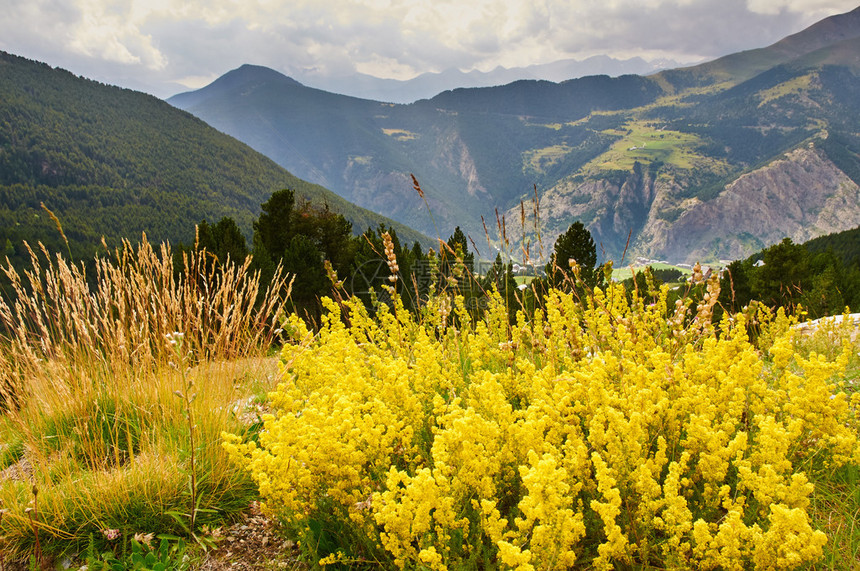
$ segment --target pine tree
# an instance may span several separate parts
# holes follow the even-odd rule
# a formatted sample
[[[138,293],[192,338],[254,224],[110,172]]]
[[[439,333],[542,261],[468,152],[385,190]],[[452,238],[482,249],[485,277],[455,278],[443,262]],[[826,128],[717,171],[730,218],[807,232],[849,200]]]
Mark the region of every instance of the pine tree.
[[[574,260],[579,267],[580,276],[585,285],[592,288],[597,285],[599,274],[596,270],[597,260],[596,248],[590,232],[580,221],[575,221],[565,233],[559,236],[555,243],[553,253],[546,268],[549,284],[553,287],[563,287],[565,275],[573,279],[573,272],[569,261]]]

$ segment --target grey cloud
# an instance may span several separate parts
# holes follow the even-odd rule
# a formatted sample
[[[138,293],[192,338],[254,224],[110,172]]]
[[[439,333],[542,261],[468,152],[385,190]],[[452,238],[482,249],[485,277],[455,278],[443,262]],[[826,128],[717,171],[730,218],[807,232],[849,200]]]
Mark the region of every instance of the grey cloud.
[[[412,3],[392,1],[386,9],[376,11],[347,0],[295,1],[271,8],[251,0],[243,6],[212,0],[201,17],[184,18],[154,13],[134,24],[117,39],[140,63],[105,61],[98,49],[77,52],[69,47],[83,15],[66,0],[0,0],[5,15],[0,20],[0,49],[49,63],[107,83],[116,83],[165,96],[182,89],[175,82],[191,76],[214,77],[245,63],[264,65],[283,71],[313,69],[328,75],[347,75],[357,69],[396,70],[416,74],[456,67],[467,71],[477,66],[487,69],[514,60],[523,65],[602,54],[620,57],[661,52],[676,59],[710,57],[766,45],[799,30],[827,14],[853,9],[849,0],[536,0],[518,4],[475,0],[474,20],[443,4],[426,5],[416,14]],[[102,12],[128,22],[130,4],[111,3]],[[807,2],[815,5],[804,12],[797,7]]]
[[[81,11],[61,0],[34,0],[30,2],[20,2],[3,0],[0,5],[3,16],[0,20],[0,49],[22,56],[37,59],[59,66],[63,59],[62,54],[67,38],[69,25],[79,21],[82,16]],[[72,58],[65,58],[65,61],[72,61]]]
[[[661,6],[659,10],[651,9],[642,3],[614,10],[610,8],[592,14],[571,34],[555,34],[552,39],[569,52],[593,51],[609,53],[622,51],[628,53],[632,50],[659,50],[676,54],[688,54],[706,57],[716,57],[737,51],[767,45],[811,22],[804,22],[801,14],[785,11],[775,15],[755,14],[747,9],[745,0],[700,0],[686,4]]]

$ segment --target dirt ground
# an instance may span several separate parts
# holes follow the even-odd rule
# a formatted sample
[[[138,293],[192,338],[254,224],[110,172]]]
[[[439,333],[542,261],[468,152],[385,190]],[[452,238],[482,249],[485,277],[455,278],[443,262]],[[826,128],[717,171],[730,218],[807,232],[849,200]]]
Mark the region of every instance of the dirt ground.
[[[249,571],[267,571],[287,569],[307,569],[306,565],[298,560],[299,551],[294,542],[283,538],[275,523],[260,512],[258,504],[254,503],[239,521],[227,528],[216,530],[212,535],[217,542],[218,548],[208,551],[200,565],[193,565],[192,569],[203,571],[221,571],[228,570]]]
[[[299,560],[299,551],[294,542],[285,539],[275,523],[262,514],[256,502],[241,516],[240,520],[228,527],[212,530],[209,535],[216,543],[217,547],[204,552],[196,548],[190,549],[189,571],[272,571],[309,569],[307,565]],[[75,558],[67,558],[62,560],[44,560],[40,566],[44,571],[55,570],[86,570],[86,562]],[[0,571],[29,571],[30,563],[9,561],[0,554]]]

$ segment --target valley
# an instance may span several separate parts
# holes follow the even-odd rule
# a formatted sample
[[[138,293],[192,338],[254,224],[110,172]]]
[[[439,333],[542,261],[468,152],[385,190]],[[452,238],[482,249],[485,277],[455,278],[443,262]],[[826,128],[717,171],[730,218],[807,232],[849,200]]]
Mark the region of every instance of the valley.
[[[200,90],[171,97],[169,101],[252,146],[297,175],[327,187],[359,205],[385,214],[426,234],[446,237],[458,226],[475,239],[484,235],[481,219],[492,220],[497,209],[505,215],[507,237],[535,242],[534,223],[517,224],[521,201],[531,201],[538,192],[542,238],[549,243],[576,218],[586,223],[608,258],[619,259],[626,245],[632,254],[685,261],[731,259],[749,254],[772,241],[777,228],[795,241],[852,227],[860,213],[856,185],[860,178],[857,61],[849,57],[860,33],[860,12],[856,11],[826,20],[766,48],[731,55],[699,66],[664,71],[651,76],[589,77],[559,82],[525,80],[498,87],[455,89],[412,104],[381,103],[313,90],[263,67],[243,66]],[[801,209],[822,214],[800,216],[778,206],[805,194],[811,179],[818,182]],[[433,220],[411,189],[409,174],[416,175],[427,192]],[[755,211],[767,221],[758,225],[744,205],[747,199],[766,206]],[[494,248],[504,250],[500,232],[493,231]]]
[[[161,100],[0,50],[0,403],[0,571],[75,569],[82,571],[271,571],[275,569],[638,569],[853,569],[860,563],[860,352],[856,319],[860,292],[860,8],[823,20],[768,47],[739,52],[699,65],[651,74],[570,78],[571,61],[541,67],[553,80],[494,81],[511,70],[468,74],[484,86],[425,92],[449,77],[421,76],[408,85],[356,76],[353,95],[391,87],[400,95],[370,99],[324,91],[260,65],[240,65],[202,88]],[[588,65],[643,65],[645,60],[594,57]],[[177,26],[185,46],[201,29],[187,19]],[[264,43],[273,39],[256,28],[244,31]],[[699,7],[672,1],[673,14]]]

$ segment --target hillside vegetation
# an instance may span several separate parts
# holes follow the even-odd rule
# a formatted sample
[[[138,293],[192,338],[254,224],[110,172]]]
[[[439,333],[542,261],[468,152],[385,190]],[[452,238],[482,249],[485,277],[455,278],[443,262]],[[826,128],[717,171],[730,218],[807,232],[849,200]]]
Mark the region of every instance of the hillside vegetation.
[[[811,337],[792,327],[797,319],[755,303],[715,321],[721,282],[694,269],[691,284],[678,293],[652,282],[632,290],[611,281],[611,268],[570,267],[565,248],[580,249],[588,240],[581,224],[571,229],[583,239],[554,251],[565,271],[547,292],[510,296],[506,277],[483,294],[487,303],[468,304],[469,256],[442,256],[429,269],[429,295],[412,298],[390,235],[383,235],[379,295],[350,296],[334,281],[317,331],[295,313],[278,320],[285,303],[281,279],[265,294],[245,263],[213,265],[207,252],[189,253],[178,276],[170,250],[126,246],[98,264],[97,281],[91,286],[82,271],[50,252],[35,258],[29,280],[12,279],[23,303],[12,308],[0,302],[4,412],[0,417],[0,563],[50,567],[65,561],[88,568],[141,569],[143,554],[167,569],[184,569],[212,556],[247,566],[256,555],[223,530],[259,499],[278,526],[278,565],[456,569],[519,567],[539,569],[602,568],[849,568],[860,560],[856,516],[858,509],[860,362],[854,324],[824,325]],[[263,355],[281,335],[278,374]]]
[[[195,224],[204,219],[217,220],[227,215],[235,220],[247,237],[261,204],[275,191],[287,187],[319,206],[325,203],[351,220],[358,231],[391,221],[353,205],[321,187],[300,180],[254,150],[154,97],[89,81],[62,70],[0,52],[0,245],[5,244],[5,254],[23,261],[27,256],[20,241],[43,241],[54,250],[65,250],[65,244],[49,214],[39,206],[43,204],[60,218],[75,257],[88,257],[96,250],[103,235],[112,246],[122,238],[139,238],[144,231],[154,241],[193,242]],[[402,234],[418,239],[418,235],[399,225]]]
[[[737,309],[746,306],[756,300],[770,307],[782,307],[788,311],[801,310],[812,318],[841,314],[844,310],[860,311],[860,241],[858,237],[859,227],[848,231],[821,237],[802,244],[795,244],[788,238],[760,251],[746,259],[732,262],[722,280],[723,292],[720,300],[724,307]]]
[[[842,232],[831,234],[814,239],[804,244],[807,250],[815,253],[832,251],[842,262],[846,266],[856,265],[860,266],[860,227]]]

